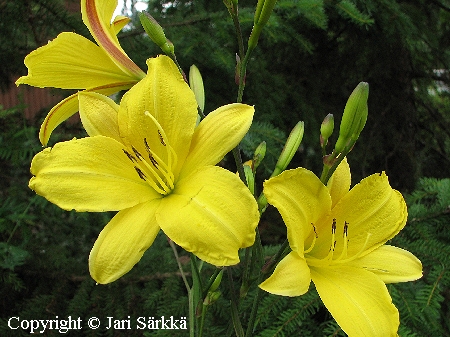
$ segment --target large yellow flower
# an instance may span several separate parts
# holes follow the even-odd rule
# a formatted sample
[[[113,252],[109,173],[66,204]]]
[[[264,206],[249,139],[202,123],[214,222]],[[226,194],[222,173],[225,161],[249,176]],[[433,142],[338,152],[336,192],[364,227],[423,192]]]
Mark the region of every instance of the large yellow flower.
[[[255,199],[235,174],[215,165],[238,143],[249,129],[254,113],[253,107],[242,104],[230,104],[213,111],[196,127],[197,104],[193,93],[183,79],[174,63],[166,55],[147,61],[148,75],[125,94],[119,106],[102,94],[81,92],[79,96],[82,121],[90,137],[58,143],[52,148],[46,148],[34,157],[31,167],[32,177],[28,186],[63,209],[82,211],[119,211],[101,232],[92,249],[89,260],[90,274],[99,283],[110,283],[126,273],[138,262],[161,228],[172,241],[206,261],[217,266],[233,265],[239,262],[238,249],[252,245],[259,216]]]
[[[81,0],[82,18],[98,45],[80,35],[69,32],[63,32],[55,39],[44,46],[37,49],[25,57],[25,64],[28,69],[28,75],[21,77],[16,81],[16,85],[23,84],[39,87],[51,87],[65,89],[83,89],[108,95],[130,88],[145,76],[144,72],[129,58],[119,44],[116,34],[128,23],[129,19],[123,16],[117,16],[111,24],[112,17],[117,4],[117,0]],[[78,96],[75,94],[70,96],[52,108],[42,124],[39,137],[42,144],[46,145],[53,130],[61,123],[78,111]]]
[[[372,175],[364,179],[350,190],[350,170],[346,161],[343,161],[328,184],[326,187],[313,173],[303,168],[287,171],[265,182],[263,191],[269,202],[278,209],[287,227],[287,235],[292,252],[280,261],[273,274],[259,286],[267,292],[287,296],[298,296],[306,293],[312,279],[323,302],[342,329],[350,336],[358,337],[365,336],[396,336],[399,323],[399,312],[393,304],[385,283],[402,282],[418,279],[422,274],[421,262],[411,252],[384,244],[393,237],[404,227],[407,217],[407,210],[405,202],[401,194],[390,187],[387,176],[383,173]]]

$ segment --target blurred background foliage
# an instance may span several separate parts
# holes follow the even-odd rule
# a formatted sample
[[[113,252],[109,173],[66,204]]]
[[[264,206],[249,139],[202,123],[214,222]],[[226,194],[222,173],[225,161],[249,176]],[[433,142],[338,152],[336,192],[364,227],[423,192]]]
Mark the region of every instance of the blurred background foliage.
[[[255,147],[264,139],[268,145],[267,156],[258,172],[259,183],[268,177],[291,129],[300,120],[305,121],[305,137],[290,167],[305,166],[320,175],[321,161],[319,130],[321,121],[330,112],[339,123],[347,97],[361,80],[370,83],[369,116],[366,126],[349,158],[354,183],[372,173],[385,170],[393,186],[405,194],[409,208],[408,224],[392,243],[411,251],[423,261],[425,275],[420,281],[388,286],[394,301],[400,311],[401,323],[400,336],[450,336],[450,182],[449,177],[450,159],[450,1],[446,0],[279,0],[249,64],[243,102],[256,106],[255,122],[241,145],[245,159],[249,159]],[[48,109],[31,120],[23,119],[23,105],[0,110],[0,335],[8,336],[28,335],[20,330],[10,331],[6,321],[12,316],[37,319],[61,317],[114,317],[120,319],[155,316],[186,316],[187,297],[171,252],[162,234],[134,270],[118,281],[108,286],[96,286],[88,274],[87,257],[95,239],[112,214],[64,212],[27,189],[30,160],[41,148],[37,138],[37,131]],[[149,1],[147,10],[163,27],[167,36],[174,44],[178,60],[185,71],[195,63],[203,75],[206,92],[206,113],[236,100],[235,68],[237,47],[233,25],[222,1],[201,0]],[[72,31],[91,38],[82,22],[77,1],[43,0],[0,1],[0,87],[7,91],[14,76],[27,74],[23,62],[25,55],[62,31]],[[264,297],[260,308],[255,336],[344,336],[321,303],[313,288],[307,295],[298,298]],[[132,0],[123,5],[122,12],[134,20],[119,35],[122,46],[136,63],[145,70],[145,60],[161,52],[143,33],[137,19],[136,0]],[[205,336],[233,335],[229,325],[229,290],[223,281],[222,296],[207,314]],[[260,229],[267,256],[275,253],[279,244],[285,240],[285,229],[276,211],[270,208],[261,221]],[[250,34],[256,1],[240,0],[239,7],[244,38]],[[60,127],[51,142],[84,136],[81,126],[68,124]],[[146,331],[124,331],[123,335],[187,336],[187,331]],[[105,336],[121,336],[121,331],[84,329],[70,335]],[[253,295],[251,291],[240,303],[244,323]],[[222,164],[234,171],[232,158],[226,158]],[[241,270],[239,266],[232,268],[232,276],[238,280]],[[57,331],[47,331],[46,335],[58,335]],[[185,262],[189,258],[180,252]]]

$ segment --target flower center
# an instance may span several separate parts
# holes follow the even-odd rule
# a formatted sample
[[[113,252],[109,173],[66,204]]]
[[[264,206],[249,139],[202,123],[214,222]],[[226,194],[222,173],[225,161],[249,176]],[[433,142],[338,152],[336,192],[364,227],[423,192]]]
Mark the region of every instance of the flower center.
[[[344,221],[342,238],[337,237],[336,233],[337,225],[336,219],[333,219],[331,227],[331,239],[329,251],[327,255],[322,258],[318,258],[314,256],[307,254],[312,251],[316,243],[316,241],[319,237],[315,226],[311,223],[312,227],[313,225],[314,234],[312,242],[309,248],[304,251],[305,257],[307,261],[308,265],[312,266],[323,267],[338,264],[344,264],[352,261],[356,259],[362,255],[365,251],[372,233],[367,233],[366,239],[364,243],[357,253],[350,256],[348,254],[348,247],[349,243],[348,234],[348,228],[349,222]],[[338,257],[335,254],[338,245],[341,245],[340,249],[342,249]]]
[[[177,164],[177,156],[174,150],[171,146],[168,138],[158,121],[146,110],[145,114],[153,123],[156,127],[157,137],[159,144],[153,144],[151,147],[147,138],[143,138],[143,143],[136,147],[146,150],[147,155],[145,158],[140,151],[133,146],[131,146],[131,151],[123,149],[123,151],[133,164],[139,178],[145,181],[156,191],[161,194],[166,195],[170,193],[174,187],[174,183],[175,177],[173,171]],[[163,151],[158,154],[154,150],[155,145],[163,147]]]

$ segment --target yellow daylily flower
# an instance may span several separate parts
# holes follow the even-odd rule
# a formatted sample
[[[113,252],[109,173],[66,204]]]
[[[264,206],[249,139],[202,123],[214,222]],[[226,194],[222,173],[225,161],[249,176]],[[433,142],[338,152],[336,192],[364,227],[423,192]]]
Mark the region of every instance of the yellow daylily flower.
[[[117,16],[111,24],[111,21],[114,11],[117,6],[117,0],[81,0],[82,18],[98,45],[80,35],[69,32],[63,32],[46,45],[35,50],[27,55],[24,62],[28,69],[28,75],[20,77],[16,82],[17,85],[26,84],[37,87],[51,87],[65,89],[82,89],[109,95],[128,89],[144,77],[145,73],[130,59],[120,45],[116,35],[129,21],[129,17]],[[52,108],[42,124],[39,135],[40,140],[43,145],[47,144],[53,130],[61,123],[78,111],[78,94],[73,94]]]
[[[370,175],[350,190],[350,170],[347,162],[343,160],[326,187],[311,171],[302,168],[286,171],[264,183],[264,193],[270,203],[278,209],[287,227],[287,235],[292,252],[282,259],[271,276],[259,286],[269,293],[287,296],[298,296],[306,293],[312,280],[323,302],[345,333],[350,336],[396,336],[399,324],[399,312],[393,304],[385,283],[403,282],[419,279],[422,275],[421,262],[412,254],[405,250],[384,244],[398,233],[406,225],[407,213],[406,203],[399,192],[391,188],[385,173]]]
[[[64,209],[82,211],[119,211],[101,232],[90,253],[89,266],[92,277],[99,283],[109,283],[127,273],[140,259],[153,242],[160,229],[174,242],[207,262],[217,266],[233,265],[239,262],[238,249],[253,245],[259,215],[255,199],[235,174],[215,165],[240,141],[248,130],[252,121],[254,108],[243,104],[232,104],[223,106],[212,112],[196,127],[197,107],[195,96],[183,79],[173,61],[167,55],[147,60],[148,75],[124,95],[119,106],[107,97],[97,93],[79,92],[80,112],[83,124],[90,137],[62,142],[37,154],[32,161],[30,188]]]

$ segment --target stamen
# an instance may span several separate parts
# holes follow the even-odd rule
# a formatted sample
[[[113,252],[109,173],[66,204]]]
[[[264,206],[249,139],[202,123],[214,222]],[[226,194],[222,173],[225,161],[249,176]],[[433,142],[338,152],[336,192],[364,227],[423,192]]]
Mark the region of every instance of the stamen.
[[[146,138],[144,138],[144,145],[148,153],[149,157],[149,159],[152,163],[163,175],[165,177],[171,188],[174,188],[173,182],[174,180],[174,175],[170,168],[165,163],[158,155],[151,150]]]
[[[164,131],[164,130],[154,116],[153,116],[147,111],[145,111],[145,115],[149,117],[154,123],[157,128],[158,136],[162,145],[166,147],[168,160],[167,161],[167,171],[169,172],[173,172],[172,168],[177,165],[176,164],[177,160],[177,156],[175,152],[168,142],[168,138]],[[157,160],[160,158],[156,158]]]
[[[334,253],[336,248],[337,242],[335,239],[336,229],[336,219],[333,219],[332,228],[331,244],[329,252],[327,256],[323,258],[319,258],[312,256],[306,256],[307,261],[308,265],[313,266],[321,267],[322,266],[328,266],[332,264],[341,264],[348,263],[360,257],[366,250],[369,243],[370,238],[372,235],[371,233],[367,233],[366,239],[363,245],[357,253],[352,255],[348,258],[348,245],[349,241],[348,236],[348,230],[349,224],[346,220],[344,223],[343,230],[343,243],[342,250],[338,258],[333,259]],[[305,254],[311,251],[315,243],[315,238],[318,237],[314,226],[312,223],[316,235],[313,239],[310,249],[309,247],[305,252]]]
[[[348,224],[345,220],[344,224],[343,233],[343,249],[340,255],[336,260],[337,261],[338,261],[347,257],[348,247]]]
[[[345,263],[350,262],[360,257],[363,252],[365,251],[370,238],[373,235],[370,233],[368,233],[364,244],[362,248],[354,255],[348,259],[345,260]]]
[[[152,162],[152,163],[155,167],[154,169],[147,161],[143,160],[142,162],[145,166],[155,178],[158,182],[163,192],[158,193],[165,194],[169,193],[174,186],[172,181],[169,179],[167,174],[165,171],[161,170]],[[167,182],[169,186],[164,182],[160,176],[155,170],[155,168],[161,173],[163,174],[164,178],[166,178]]]
[[[314,227],[313,228],[315,234],[313,238],[313,240],[309,248],[303,252],[305,253],[303,254],[306,254],[310,252],[313,248],[315,244],[316,240],[318,237],[316,230],[316,229],[313,223],[310,224]]]
[[[332,235],[331,239],[332,245],[331,245],[329,253],[325,259],[331,261],[333,258],[334,253],[336,245],[335,235],[336,231],[336,219],[333,219],[332,226]]]

